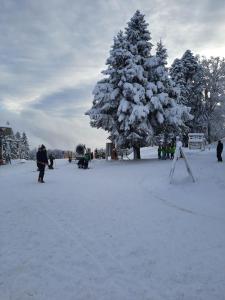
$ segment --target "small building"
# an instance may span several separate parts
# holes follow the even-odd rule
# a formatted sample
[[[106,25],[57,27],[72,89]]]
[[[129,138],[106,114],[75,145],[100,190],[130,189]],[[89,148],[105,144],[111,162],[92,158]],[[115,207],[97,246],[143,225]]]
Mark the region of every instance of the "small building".
[[[189,133],[188,136],[188,148],[191,149],[199,149],[203,150],[205,149],[206,141],[204,133]]]

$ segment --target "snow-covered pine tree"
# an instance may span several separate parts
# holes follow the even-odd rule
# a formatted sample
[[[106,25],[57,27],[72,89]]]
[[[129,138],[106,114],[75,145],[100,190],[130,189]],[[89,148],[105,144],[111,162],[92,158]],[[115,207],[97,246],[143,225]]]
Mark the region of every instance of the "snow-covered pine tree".
[[[20,132],[16,132],[15,137],[16,146],[17,150],[17,158],[20,159],[21,159],[21,136]]]
[[[149,111],[146,95],[146,87],[148,79],[148,75],[145,69],[145,63],[150,56],[150,52],[152,47],[150,33],[147,29],[148,25],[144,19],[144,15],[139,12],[141,11],[136,11],[134,15],[128,23],[128,25],[125,31],[125,36],[127,43],[127,49],[130,54],[130,58],[128,59],[128,63],[123,70],[122,97],[119,105],[117,114],[118,118],[120,134],[116,137],[116,144],[120,146],[133,147],[134,151],[134,158],[140,158],[140,146],[146,146],[153,135],[152,127],[148,119]]]
[[[182,58],[182,62],[184,71],[186,86],[186,91],[187,95],[185,104],[191,108],[191,113],[194,117],[192,121],[187,123],[192,131],[202,131],[202,125],[204,112],[203,95],[203,75],[202,68],[198,61],[198,58],[188,49],[184,54]]]
[[[190,108],[189,108],[182,104],[176,103],[179,96],[179,89],[175,85],[175,84],[169,76],[167,65],[167,51],[161,41],[157,43],[156,54],[154,57],[149,58],[147,65],[149,69],[148,88],[146,94],[148,99],[150,100],[149,105],[149,119],[153,129],[154,129],[154,135],[163,134],[166,136],[170,133],[174,134],[179,133],[181,128],[185,127],[184,123],[193,118],[190,114]]]
[[[125,34],[125,39],[121,31],[114,40],[114,44],[110,52],[110,56],[107,62],[108,68],[102,74],[109,76],[98,82],[94,90],[94,99],[92,108],[87,113],[91,119],[91,125],[98,128],[102,128],[110,132],[110,138],[118,147],[134,147],[134,158],[140,158],[140,147],[146,145],[149,139],[153,134],[152,128],[148,118],[149,111],[147,105],[147,100],[145,94],[145,89],[147,82],[147,73],[145,70],[145,65],[146,59],[150,57],[150,52],[152,45],[150,42],[150,34],[147,28],[148,24],[145,22],[144,17],[138,10],[128,24]]]
[[[158,82],[161,75],[163,81],[170,82],[166,67],[167,54],[162,44],[159,44],[157,54],[159,58],[151,56],[151,50],[152,46],[150,33],[147,28],[148,24],[145,22],[144,15],[137,10],[125,30],[125,36],[120,32],[114,40],[114,44],[110,52],[110,56],[107,62],[108,68],[102,73],[107,76],[102,80],[98,82],[94,90],[94,99],[92,108],[86,114],[90,116],[91,122],[91,126],[107,130],[110,134],[110,138],[118,147],[133,147],[134,151],[134,158],[140,158],[140,147],[148,145],[158,128],[163,128],[162,123],[166,122],[172,126],[177,126],[183,124],[182,118],[189,116],[187,108],[177,106],[175,100],[172,99],[173,93],[175,98],[175,89],[167,91],[163,92],[163,87]],[[159,73],[156,77],[157,69]]]
[[[12,133],[9,138],[10,138],[10,143],[11,155],[11,159],[17,159],[18,157],[17,145],[15,136],[12,130]]]
[[[21,142],[21,158],[24,159],[28,160],[29,158],[29,150],[30,152],[29,147],[28,140],[25,132],[22,133]]]
[[[167,63],[168,53],[167,55],[167,50],[163,44],[161,38],[160,40],[157,44],[156,51],[156,57],[158,61],[158,65],[164,68],[166,72],[167,70],[168,72],[168,68],[166,67]]]
[[[170,72],[171,77],[176,84],[180,90],[180,94],[178,100],[178,102],[187,106],[191,108],[191,113],[194,117],[192,121],[186,123],[191,131],[202,131],[202,126],[204,111],[203,96],[202,91],[203,93],[203,75],[202,68],[198,61],[198,58],[194,56],[190,50],[186,50],[184,54],[181,59],[175,59],[175,60],[171,67]]]
[[[129,57],[129,53],[126,48],[126,42],[122,31],[120,31],[114,39],[114,43],[110,51],[110,55],[106,62],[107,69],[101,72],[107,76],[99,81],[96,85],[93,92],[94,96],[93,104],[91,109],[86,112],[86,115],[89,115],[91,121],[90,123],[92,127],[102,128],[110,133],[109,138],[115,143],[116,138],[119,134],[119,128],[117,122],[117,111],[119,104],[120,99],[122,94],[121,87],[123,83],[123,70],[127,62],[126,62]]]
[[[5,160],[8,164],[11,159],[11,154],[10,143],[8,135],[7,137],[6,135],[2,141],[2,156],[4,160]]]
[[[140,158],[140,146],[146,145],[148,139],[152,134],[152,129],[148,119],[148,110],[146,105],[145,88],[147,81],[147,74],[144,69],[144,65],[147,59],[150,55],[150,51],[152,46],[150,42],[150,34],[147,29],[147,25],[142,14],[138,10],[131,19],[126,29],[125,38],[121,31],[114,40],[114,44],[110,52],[110,56],[106,63],[108,66],[107,70],[103,71],[103,74],[109,76],[98,82],[94,90],[94,99],[92,108],[86,113],[90,116],[91,122],[91,126],[104,129],[110,132],[110,139],[119,147],[134,147],[134,158]]]
[[[190,50],[186,50],[181,59],[183,68],[183,72],[185,81],[187,84],[191,84],[194,79],[194,78],[199,66],[198,65],[197,59]],[[189,86],[186,87],[189,88]]]
[[[153,137],[159,133],[173,132],[178,131],[179,127],[184,127],[184,122],[191,119],[190,109],[181,104],[177,105],[177,89],[169,76],[167,68],[167,51],[161,41],[157,44],[156,55],[152,57],[151,52],[152,47],[150,34],[147,28],[148,24],[144,21],[144,16],[138,10],[129,23],[126,29],[126,37],[128,50],[132,54],[129,60],[129,64],[124,70],[126,81],[123,85],[123,98],[121,98],[118,112],[120,127],[122,130],[117,141],[119,145],[125,141],[134,148],[134,158],[140,158],[140,146],[146,146]]]
[[[183,66],[181,59],[176,58],[172,64],[169,70],[170,76],[171,78],[174,82],[177,88],[177,91],[179,94],[178,100],[177,98],[178,103],[185,103],[186,99],[186,95],[185,91],[186,87],[185,77],[184,73]]]

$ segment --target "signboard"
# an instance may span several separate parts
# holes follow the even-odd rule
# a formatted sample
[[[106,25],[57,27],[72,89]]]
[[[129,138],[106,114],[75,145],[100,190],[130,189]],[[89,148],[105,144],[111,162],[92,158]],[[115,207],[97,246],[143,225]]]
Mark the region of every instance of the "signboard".
[[[188,148],[191,149],[200,149],[204,150],[205,148],[206,139],[205,138],[204,133],[189,133],[188,136]]]
[[[172,160],[172,164],[169,176],[170,180],[170,183],[172,183],[174,173],[175,169],[176,163],[181,156],[184,160],[186,168],[188,173],[192,179],[193,182],[195,182],[195,178],[194,177],[191,169],[185,154],[182,148],[182,143],[179,141],[176,146],[176,149],[173,161]]]

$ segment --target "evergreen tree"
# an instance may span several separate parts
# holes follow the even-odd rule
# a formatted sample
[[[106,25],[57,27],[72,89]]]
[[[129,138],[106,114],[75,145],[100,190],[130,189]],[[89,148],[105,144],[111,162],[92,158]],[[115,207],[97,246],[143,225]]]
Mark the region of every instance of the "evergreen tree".
[[[181,59],[176,59],[171,67],[170,72],[171,77],[179,88],[180,92],[178,102],[187,106],[192,110],[190,111],[194,118],[191,122],[186,123],[189,127],[191,131],[202,131],[202,127],[201,125],[203,121],[204,114],[203,93],[203,75],[202,68],[198,61],[197,56],[196,58],[189,49],[184,54]]]
[[[12,130],[12,133],[9,138],[10,138],[10,142],[11,156],[12,159],[16,159],[18,158],[18,154],[17,147],[16,138]]]
[[[187,95],[185,104],[191,108],[191,112],[194,117],[194,119],[190,122],[188,124],[192,131],[202,131],[202,124],[204,116],[203,92],[203,71],[201,66],[198,61],[198,58],[194,56],[190,50],[187,50],[184,54],[182,58],[182,62],[184,70],[185,79],[186,85],[186,95]]]
[[[186,102],[186,96],[187,98],[186,91],[186,85],[185,78],[182,61],[181,59],[176,58],[172,64],[170,70],[169,69],[171,79],[173,80],[177,88],[177,92],[179,93],[179,98],[178,96],[177,102],[182,104]]]
[[[184,78],[186,83],[191,85],[195,77],[195,75],[198,70],[199,66],[197,60],[197,59],[190,50],[186,50],[181,59],[182,63]],[[186,87],[189,88],[189,86]]]
[[[92,108],[86,113],[90,116],[91,122],[91,126],[107,130],[110,134],[110,139],[119,147],[134,148],[134,158],[140,158],[140,147],[147,146],[157,132],[164,130],[166,125],[177,128],[183,124],[182,118],[189,116],[188,110],[181,105],[177,105],[175,100],[176,96],[176,90],[172,82],[169,78],[166,66],[167,62],[167,55],[166,50],[161,43],[158,44],[156,57],[151,55],[151,37],[147,28],[148,24],[144,21],[144,16],[138,10],[129,22],[124,35],[120,32],[114,40],[114,44],[111,49],[109,58],[106,63],[108,66],[107,70],[103,71],[105,78],[98,82],[94,90],[94,99]]]
[[[156,53],[155,57],[150,58],[149,61],[150,68],[149,73],[151,78],[150,88],[147,92],[147,96],[149,97],[151,106],[150,107],[150,121],[156,135],[160,134],[164,134],[166,136],[171,133],[175,134],[180,133],[180,129],[185,127],[184,122],[192,119],[189,108],[182,104],[178,104],[177,102],[179,95],[179,90],[174,83],[170,77],[166,66],[167,64],[167,51],[161,41],[157,43]]]
[[[23,159],[27,159],[25,160],[29,159],[29,150],[30,152],[29,147],[28,140],[25,132],[23,132],[21,139],[21,158]]]
[[[17,131],[15,135],[15,137],[18,141],[21,140],[21,136],[20,132]]]
[[[165,68],[165,71],[167,71],[166,64],[167,66],[167,59],[168,57],[167,50],[163,44],[161,40],[157,43],[156,54],[156,55],[158,62],[159,65]]]
[[[150,127],[150,132],[144,123],[143,118],[147,122],[148,111],[146,107],[145,92],[144,86],[147,81],[147,74],[144,74],[144,64],[152,46],[150,42],[150,34],[147,29],[147,25],[142,14],[138,10],[129,23],[126,29],[125,38],[121,31],[114,40],[114,44],[110,52],[110,56],[106,63],[108,66],[107,70],[103,71],[103,74],[109,76],[98,82],[94,90],[94,99],[92,108],[87,113],[91,119],[91,125],[98,128],[102,128],[110,132],[110,138],[118,147],[134,147],[135,158],[140,156],[140,147],[146,144],[146,139],[152,132]]]
[[[124,69],[124,81],[122,87],[122,93],[123,97],[121,98],[117,113],[120,131],[120,135],[116,138],[116,144],[128,147],[133,147],[134,151],[134,158],[140,158],[140,146],[146,146],[153,135],[153,130],[148,118],[149,112],[148,101],[146,98],[146,87],[148,79],[148,73],[146,72],[145,65],[149,57],[152,46],[150,33],[147,28],[148,25],[144,19],[144,15],[139,12],[141,11],[136,11],[136,12],[129,22],[127,27],[125,30],[125,36],[127,43],[127,48],[130,54],[130,58],[128,59],[128,63]]]
[[[121,30],[114,39],[114,43],[111,49],[110,53],[110,57],[107,59],[106,64],[108,68],[102,72],[106,77],[98,82],[95,87],[93,92],[94,96],[93,107],[85,113],[90,116],[91,122],[91,126],[104,129],[110,133],[110,137],[113,142],[115,142],[116,137],[119,133],[118,131],[118,127],[116,124],[116,119],[117,111],[122,93],[121,89],[123,82],[123,69],[129,56],[129,54],[126,48],[126,42],[123,35],[123,33]]]
[[[17,150],[17,158],[20,159],[21,159],[21,136],[20,132],[16,132],[15,137],[16,146]]]

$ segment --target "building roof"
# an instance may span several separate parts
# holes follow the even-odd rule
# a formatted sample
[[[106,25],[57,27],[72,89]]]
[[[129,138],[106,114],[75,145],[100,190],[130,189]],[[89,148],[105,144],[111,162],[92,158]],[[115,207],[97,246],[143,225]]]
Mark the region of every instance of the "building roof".
[[[4,135],[11,135],[12,133],[12,128],[8,126],[0,126],[0,133]]]

